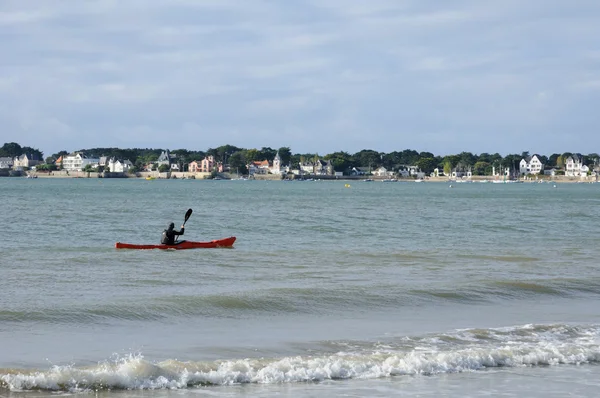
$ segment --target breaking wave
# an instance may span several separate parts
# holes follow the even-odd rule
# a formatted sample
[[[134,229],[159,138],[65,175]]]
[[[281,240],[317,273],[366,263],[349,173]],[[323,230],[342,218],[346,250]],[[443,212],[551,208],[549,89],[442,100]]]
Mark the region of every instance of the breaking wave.
[[[333,352],[316,354],[275,358],[250,358],[231,360],[200,362],[182,362],[171,359],[155,363],[145,360],[142,354],[133,354],[87,367],[79,367],[75,365],[55,366],[45,370],[0,369],[0,387],[14,391],[40,390],[45,391],[84,392],[103,390],[183,389],[204,386],[223,386],[249,383],[262,384],[316,382],[328,380],[367,379],[411,375],[429,375],[478,371],[490,368],[535,366],[574,365],[600,362],[600,326],[544,325],[524,325],[524,326],[494,329],[468,329],[422,336],[400,336],[385,342],[364,342],[358,341],[330,342]]]

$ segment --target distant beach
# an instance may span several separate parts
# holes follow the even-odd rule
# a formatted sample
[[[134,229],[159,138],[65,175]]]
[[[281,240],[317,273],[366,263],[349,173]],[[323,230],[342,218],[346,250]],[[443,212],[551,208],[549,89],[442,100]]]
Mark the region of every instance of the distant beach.
[[[27,176],[43,178],[120,178],[143,179],[193,179],[204,180],[213,178],[211,173],[189,172],[172,172],[168,173],[150,172],[139,172],[134,174],[118,173],[104,173],[62,170],[49,172],[28,172]],[[506,180],[506,182],[538,183],[593,183],[598,182],[598,178],[594,176],[577,177],[563,176],[530,176],[516,180]],[[358,181],[371,180],[375,182],[390,181],[390,177],[376,176],[333,176],[309,175],[301,176],[293,175],[291,179],[298,180],[305,179],[328,181]],[[427,177],[417,181],[428,182],[469,183],[491,183],[505,181],[499,176],[473,176],[468,178],[452,179],[445,177]],[[275,181],[289,179],[290,177],[284,175],[266,174],[252,175],[249,179]],[[235,174],[225,173],[220,173],[217,179],[232,180],[239,179],[242,177]],[[393,182],[416,182],[414,178],[401,178],[393,179]]]

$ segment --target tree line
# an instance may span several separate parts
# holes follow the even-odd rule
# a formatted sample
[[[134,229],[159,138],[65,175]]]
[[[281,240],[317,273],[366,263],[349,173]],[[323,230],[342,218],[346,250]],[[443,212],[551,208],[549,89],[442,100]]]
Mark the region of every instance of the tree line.
[[[382,166],[391,171],[397,171],[410,166],[416,166],[429,175],[436,168],[448,174],[455,169],[471,169],[473,175],[492,175],[492,169],[506,168],[517,171],[521,160],[530,156],[529,151],[502,156],[498,153],[488,153],[474,154],[470,152],[463,152],[453,155],[440,156],[426,151],[420,152],[408,149],[386,153],[365,149],[353,154],[343,151],[334,152],[321,156],[317,153],[292,153],[291,147],[250,149],[229,145],[225,145],[203,151],[193,151],[186,149],[177,149],[168,151],[174,156],[174,162],[178,164],[181,170],[187,170],[187,165],[193,161],[199,161],[208,156],[213,156],[215,161],[229,165],[231,169],[243,174],[247,172],[249,162],[267,160],[271,163],[278,152],[281,159],[281,164],[296,167],[301,162],[313,162],[319,159],[330,161],[336,171],[347,173],[355,167],[368,168],[374,170]],[[93,158],[99,158],[103,156],[130,160],[134,165],[134,171],[142,170],[145,165],[156,162],[164,149],[138,148],[125,149],[117,148],[91,148],[77,150]],[[586,154],[565,152],[552,154],[549,156],[536,154],[542,163],[549,168],[563,168],[568,157],[574,155],[579,156],[585,165],[591,168],[598,164],[600,157],[597,153]],[[43,160],[43,153],[37,149],[12,142],[3,145],[0,149],[0,157],[15,157],[27,153],[35,154]],[[60,151],[45,158],[46,164],[53,164],[60,156],[69,155],[68,151]]]

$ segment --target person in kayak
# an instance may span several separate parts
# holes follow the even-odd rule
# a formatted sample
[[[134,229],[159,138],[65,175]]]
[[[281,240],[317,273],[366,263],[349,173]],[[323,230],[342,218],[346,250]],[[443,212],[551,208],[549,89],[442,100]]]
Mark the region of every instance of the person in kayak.
[[[168,228],[163,231],[162,235],[161,244],[171,245],[175,245],[175,237],[177,236],[184,235],[184,225],[181,226],[181,230],[179,231],[174,230],[174,224],[175,223],[171,222],[168,227]],[[184,241],[179,241],[181,242],[177,242],[177,243],[181,243]]]

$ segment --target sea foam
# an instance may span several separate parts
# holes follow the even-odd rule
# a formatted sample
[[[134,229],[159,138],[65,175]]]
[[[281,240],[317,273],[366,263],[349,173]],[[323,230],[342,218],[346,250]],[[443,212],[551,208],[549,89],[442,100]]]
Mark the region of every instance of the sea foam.
[[[256,358],[203,362],[185,362],[170,360],[155,363],[145,360],[142,355],[132,355],[89,367],[54,366],[44,371],[35,370],[31,371],[13,369],[0,371],[0,386],[15,391],[38,390],[78,392],[105,390],[179,389],[204,386],[220,386],[251,383],[262,384],[312,382],[348,379],[368,379],[407,375],[430,375],[478,371],[489,368],[565,365],[576,365],[600,362],[599,329],[595,327],[576,327],[564,325],[526,325],[521,327],[501,329],[470,329],[443,334],[400,339],[399,342],[361,344],[357,346],[345,345],[346,349],[333,354],[271,358]]]

